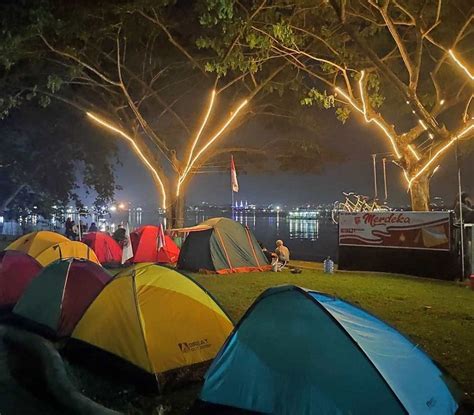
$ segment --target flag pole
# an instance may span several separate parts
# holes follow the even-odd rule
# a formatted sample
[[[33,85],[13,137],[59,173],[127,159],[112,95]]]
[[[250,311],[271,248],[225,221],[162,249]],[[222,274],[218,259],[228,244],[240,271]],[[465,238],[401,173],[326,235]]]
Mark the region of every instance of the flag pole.
[[[232,186],[231,188],[231,216],[233,220],[234,217],[234,192]]]
[[[377,179],[376,160],[376,154],[372,154],[373,164],[373,168],[374,186],[374,200],[377,199],[378,194],[377,193]]]

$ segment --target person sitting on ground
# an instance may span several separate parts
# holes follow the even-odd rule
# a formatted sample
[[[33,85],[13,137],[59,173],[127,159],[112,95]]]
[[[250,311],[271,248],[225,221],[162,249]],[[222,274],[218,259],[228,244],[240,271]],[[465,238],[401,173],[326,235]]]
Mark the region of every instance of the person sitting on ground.
[[[98,229],[95,222],[92,222],[88,230],[88,232],[97,232],[98,230]]]
[[[263,253],[266,258],[268,263],[271,264],[273,260],[273,254],[266,248],[262,242],[258,241],[258,243]]]
[[[276,242],[276,246],[275,253],[277,260],[277,269],[278,271],[285,266],[286,266],[290,259],[290,253],[289,249],[285,246],[282,240],[277,240]]]

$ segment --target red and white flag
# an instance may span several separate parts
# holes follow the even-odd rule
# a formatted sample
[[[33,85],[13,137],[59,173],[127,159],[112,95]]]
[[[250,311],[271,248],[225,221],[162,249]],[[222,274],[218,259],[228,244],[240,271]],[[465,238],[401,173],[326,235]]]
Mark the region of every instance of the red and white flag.
[[[129,227],[128,223],[127,222],[125,229],[125,238],[123,242],[122,253],[122,258],[121,263],[123,264],[133,257],[134,256],[131,241]]]
[[[237,175],[234,162],[233,156],[231,154],[231,183],[232,191],[234,192],[238,192],[239,190],[239,186],[237,178]]]
[[[163,228],[163,224],[159,226],[158,239],[158,251],[166,247],[166,241]]]

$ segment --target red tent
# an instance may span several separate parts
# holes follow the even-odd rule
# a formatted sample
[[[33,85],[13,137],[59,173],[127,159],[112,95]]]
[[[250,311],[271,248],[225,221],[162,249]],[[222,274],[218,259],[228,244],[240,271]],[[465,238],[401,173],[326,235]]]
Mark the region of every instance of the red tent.
[[[146,262],[171,263],[176,263],[178,259],[180,251],[178,247],[168,235],[164,235],[164,245],[159,251],[159,235],[161,226],[146,225],[136,229],[130,234],[134,255],[131,261],[135,263]]]
[[[91,232],[85,234],[81,241],[91,248],[95,253],[97,257],[101,264],[120,264],[122,257],[122,250],[120,246],[112,237],[105,233],[99,232]]]
[[[10,308],[14,306],[32,279],[38,275],[43,268],[34,258],[23,252],[12,250],[0,252],[0,308]]]

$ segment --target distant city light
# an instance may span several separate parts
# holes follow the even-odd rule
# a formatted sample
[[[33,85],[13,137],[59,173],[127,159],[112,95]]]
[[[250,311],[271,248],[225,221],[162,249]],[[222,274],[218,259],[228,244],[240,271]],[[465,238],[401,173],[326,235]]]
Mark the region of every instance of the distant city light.
[[[125,209],[126,205],[124,203],[120,203],[118,206],[119,209]]]
[[[115,212],[117,209],[118,208],[114,205],[113,205],[109,207],[109,209],[111,212]]]

